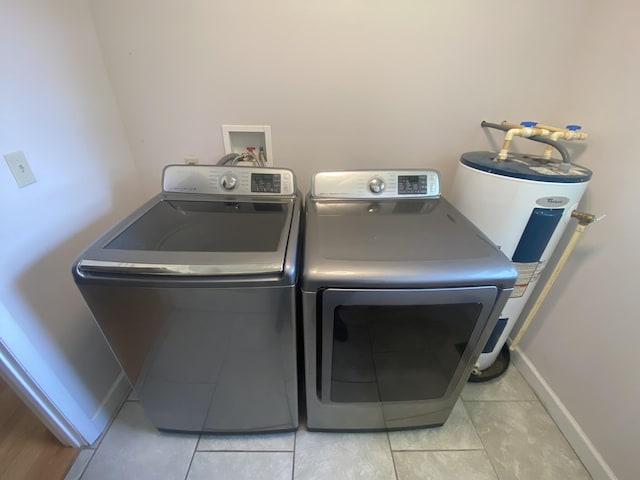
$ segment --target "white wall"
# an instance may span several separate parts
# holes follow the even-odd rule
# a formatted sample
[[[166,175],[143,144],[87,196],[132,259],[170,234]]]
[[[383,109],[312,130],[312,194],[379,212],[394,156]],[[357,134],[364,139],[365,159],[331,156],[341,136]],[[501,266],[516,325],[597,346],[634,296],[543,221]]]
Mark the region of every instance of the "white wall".
[[[637,2],[627,1],[595,3],[586,23],[582,25],[582,54],[565,108],[572,117],[583,121],[591,135],[581,160],[595,171],[583,202],[583,211],[608,214],[604,221],[587,228],[561,276],[522,343],[523,350],[561,399],[620,479],[636,479],[640,470],[637,445],[640,438],[640,420],[637,411],[640,400],[640,380],[638,350],[640,327],[637,300],[636,274],[640,268],[640,254],[638,248],[640,208],[635,185],[640,177],[640,137],[634,133],[639,107],[640,64],[638,54],[640,38],[637,22],[640,12]]]
[[[0,303],[3,307],[3,321],[0,330],[0,339],[70,420],[83,415],[96,427],[84,437],[90,443],[105,425],[101,405],[120,374],[120,370],[75,287],[70,272],[71,262],[93,239],[142,198],[136,190],[138,177],[98,46],[88,6],[84,0],[41,0],[21,1],[1,0],[0,5],[0,58],[3,66],[0,75],[0,153],[23,150],[38,182],[19,189],[4,161],[0,159],[0,272]]]
[[[631,450],[639,430],[634,409],[640,400],[633,348],[639,334],[630,273],[640,265],[632,243],[638,211],[630,184],[639,167],[631,153],[640,150],[636,137],[624,138],[615,129],[631,122],[637,108],[631,108],[639,80],[634,46],[640,45],[631,13],[639,8],[629,1],[615,7],[579,1],[502,2],[338,1],[315,2],[242,0],[213,2],[195,1],[115,0],[108,2],[92,0],[91,7],[100,42],[134,156],[145,176],[144,190],[150,195],[158,190],[161,167],[192,155],[212,164],[223,154],[220,124],[271,124],[275,164],[295,169],[303,190],[307,190],[312,172],[330,168],[361,168],[369,166],[430,166],[442,171],[445,194],[451,183],[457,160],[463,151],[492,148],[491,141],[479,127],[480,120],[535,120],[553,124],[582,123],[592,135],[587,148],[573,148],[578,160],[595,171],[593,183],[584,199],[585,210],[610,214],[604,223],[590,227],[522,346],[620,478],[629,478],[636,463]],[[520,149],[536,149],[524,141]]]
[[[182,1],[125,0],[89,1],[100,41],[135,159],[145,175],[146,193],[158,192],[161,167],[193,154],[211,164],[223,155],[220,124],[271,124],[275,164],[293,168],[306,191],[312,173],[320,169],[377,166],[429,166],[441,169],[448,188],[460,152],[488,146],[479,121],[534,118],[552,122],[569,123],[558,103],[563,97],[560,87],[577,56],[556,54],[557,44],[569,51],[578,51],[581,41],[576,32],[584,14],[581,1],[529,3],[500,1],[460,2],[337,0],[304,2],[292,0]],[[537,48],[525,46],[533,38]]]
[[[271,124],[276,165],[294,168],[305,191],[312,171],[328,168],[423,165],[441,169],[447,191],[460,153],[490,146],[479,121],[537,119],[552,124],[580,122],[593,135],[579,161],[596,171],[583,208],[609,214],[607,221],[588,230],[522,346],[620,478],[631,478],[636,462],[632,449],[638,430],[635,411],[640,399],[633,350],[638,334],[631,279],[639,260],[633,242],[638,209],[631,185],[639,170],[633,155],[640,147],[635,137],[623,138],[615,129],[632,123],[639,69],[633,61],[638,39],[633,22],[638,7],[629,0],[610,6],[576,0],[527,4],[520,2],[329,1],[317,2],[240,0],[217,1],[90,0],[92,14],[133,157],[143,175],[144,197],[158,192],[161,167],[191,154],[213,163],[223,154],[220,124]],[[40,182],[18,191],[6,170],[1,169],[3,266],[2,303],[44,349],[56,350],[60,360],[78,358],[87,337],[92,345],[96,335],[86,320],[87,313],[69,282],[68,266],[74,253],[134,202],[130,186],[135,174],[82,2],[19,3],[5,1],[2,5],[0,49],[5,64],[16,65],[1,75],[0,145],[3,152],[24,149]],[[10,210],[8,201],[25,207]]]

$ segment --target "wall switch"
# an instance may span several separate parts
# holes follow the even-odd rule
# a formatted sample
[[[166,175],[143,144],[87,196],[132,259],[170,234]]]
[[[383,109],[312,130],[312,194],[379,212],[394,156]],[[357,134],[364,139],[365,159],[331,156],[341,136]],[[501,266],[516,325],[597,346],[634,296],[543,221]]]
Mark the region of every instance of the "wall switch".
[[[265,161],[265,165],[270,167],[274,165],[271,138],[271,130],[269,125],[222,125],[222,131],[225,154],[235,153],[239,154],[247,152],[247,148],[253,148],[257,156],[262,148]]]
[[[21,151],[14,151],[3,155],[19,187],[21,188],[36,182],[35,177],[23,152]]]

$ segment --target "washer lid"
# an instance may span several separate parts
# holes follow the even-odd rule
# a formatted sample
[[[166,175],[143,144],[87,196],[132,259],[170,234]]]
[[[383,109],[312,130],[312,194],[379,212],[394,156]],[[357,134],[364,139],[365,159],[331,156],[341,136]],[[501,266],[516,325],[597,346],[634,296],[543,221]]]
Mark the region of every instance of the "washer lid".
[[[573,163],[567,173],[558,169],[559,160],[545,160],[541,158],[523,154],[510,153],[505,161],[493,161],[497,156],[495,152],[481,151],[463,153],[460,162],[472,168],[494,174],[509,177],[541,182],[564,183],[579,183],[589,181],[592,175],[591,170]]]
[[[181,275],[238,275],[274,273],[283,271],[288,238],[294,206],[294,199],[284,199],[265,201],[258,199],[251,201],[208,197],[206,200],[177,195],[155,199],[139,209],[126,220],[114,228],[87,250],[77,265],[80,272]]]

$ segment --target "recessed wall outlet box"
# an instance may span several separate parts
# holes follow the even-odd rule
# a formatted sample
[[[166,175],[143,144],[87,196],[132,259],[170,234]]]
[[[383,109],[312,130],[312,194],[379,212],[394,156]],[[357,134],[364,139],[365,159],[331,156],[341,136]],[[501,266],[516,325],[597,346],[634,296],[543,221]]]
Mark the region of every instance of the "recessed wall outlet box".
[[[36,182],[35,177],[31,169],[23,152],[21,151],[14,151],[3,155],[19,187],[21,188]]]
[[[247,152],[247,148],[255,148],[254,152],[257,156],[262,146],[266,157],[266,162],[265,166],[273,166],[274,164],[271,140],[271,127],[267,125],[222,125],[222,130],[225,154],[236,153],[240,154]]]

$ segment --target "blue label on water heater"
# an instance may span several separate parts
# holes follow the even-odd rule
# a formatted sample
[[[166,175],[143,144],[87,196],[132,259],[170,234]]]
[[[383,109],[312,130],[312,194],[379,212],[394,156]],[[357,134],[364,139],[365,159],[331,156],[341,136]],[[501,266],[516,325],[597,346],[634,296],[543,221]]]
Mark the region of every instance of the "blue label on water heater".
[[[508,318],[500,318],[497,322],[482,352],[483,354],[490,353],[494,350],[497,344],[499,339],[507,325],[508,321]]]
[[[539,261],[561,218],[565,209],[534,208],[518,244],[512,258],[512,262],[530,263]]]

